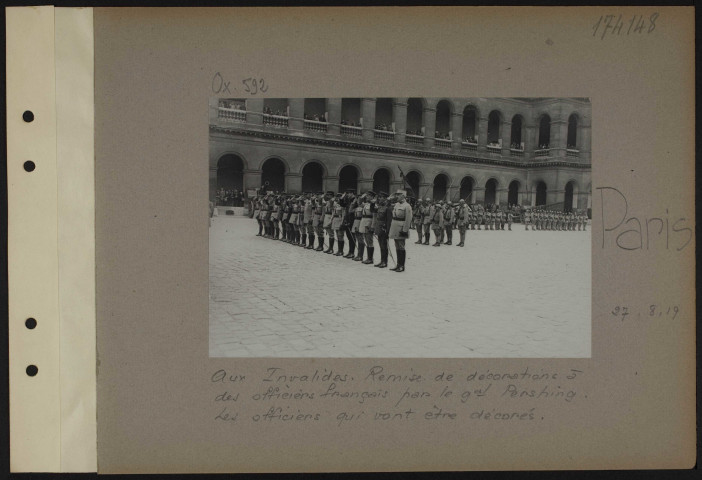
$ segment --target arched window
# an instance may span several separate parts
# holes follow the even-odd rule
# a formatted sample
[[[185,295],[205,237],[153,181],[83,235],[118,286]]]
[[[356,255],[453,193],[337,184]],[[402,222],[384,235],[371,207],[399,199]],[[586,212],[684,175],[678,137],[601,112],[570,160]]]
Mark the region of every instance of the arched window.
[[[435,177],[433,185],[433,200],[444,200],[447,194],[448,184],[448,178],[445,174],[440,174]]]
[[[393,106],[393,98],[377,98],[375,108],[375,130],[381,130],[394,131]]]
[[[513,205],[519,204],[519,193],[520,183],[515,180],[509,184],[508,191],[508,204]]]
[[[304,101],[304,119],[309,120],[326,122],[327,111],[326,108],[326,98],[306,98]]]
[[[451,118],[452,108],[450,103],[446,100],[442,100],[438,102],[436,109],[435,137],[441,139],[449,139],[451,135]]]
[[[361,102],[360,98],[343,98],[341,108],[341,124],[343,125],[355,127],[360,127],[361,111]]]
[[[339,192],[345,192],[349,189],[354,190],[357,194],[358,190],[358,170],[355,166],[351,165],[347,165],[341,169],[339,176]]]
[[[264,99],[263,116],[263,124],[278,127],[288,127],[289,107],[287,98],[268,98]]]
[[[541,117],[539,124],[539,132],[538,149],[545,149],[550,148],[550,135],[551,121],[550,116],[546,114]]]
[[[420,192],[420,184],[421,178],[420,174],[416,171],[409,171],[405,176],[405,183],[404,187],[408,194],[413,196],[416,198],[420,198],[420,195],[424,192]],[[388,193],[394,193],[393,191]]]
[[[239,206],[234,202],[239,202],[241,199],[240,195],[243,195],[243,173],[244,167],[243,160],[237,155],[228,154],[219,159],[217,165],[217,181],[216,204],[219,205]]]
[[[285,179],[286,167],[282,160],[278,158],[270,158],[264,162],[262,168],[261,181],[261,185],[265,190],[280,191],[285,191]]]
[[[522,139],[522,135],[523,119],[521,115],[516,115],[512,118],[511,133],[511,143],[510,148],[519,150],[523,150]]]
[[[488,145],[497,146],[501,143],[501,116],[499,112],[494,110],[490,112],[488,119]]]
[[[468,204],[472,203],[472,195],[474,183],[473,177],[467,176],[462,179],[460,187],[460,198],[465,200]]]
[[[407,119],[406,132],[407,134],[420,136],[424,135],[424,118],[423,111],[424,113],[423,103],[420,98],[409,98],[407,106]]]
[[[567,145],[567,149],[577,149],[577,138],[578,118],[576,114],[571,114],[568,120]]]
[[[477,111],[475,107],[471,105],[465,107],[463,114],[462,137],[462,141],[469,143],[477,143],[477,133],[476,129],[477,115]]]
[[[228,122],[246,122],[246,109],[247,111],[246,99],[242,98],[231,98],[227,99],[218,99],[218,118],[223,121]]]
[[[373,180],[373,190],[376,194],[380,192],[384,192],[389,194],[390,186],[390,172],[384,168],[380,168],[374,173]]]
[[[535,205],[537,206],[546,205],[547,197],[547,186],[545,182],[539,180],[536,187],[536,194]]]
[[[490,179],[486,182],[485,189],[485,201],[484,199],[485,204],[496,204],[496,199],[497,181],[494,179]]]
[[[319,162],[311,162],[306,164],[302,171],[302,192],[308,192],[315,193],[323,190],[323,182],[324,168]]]

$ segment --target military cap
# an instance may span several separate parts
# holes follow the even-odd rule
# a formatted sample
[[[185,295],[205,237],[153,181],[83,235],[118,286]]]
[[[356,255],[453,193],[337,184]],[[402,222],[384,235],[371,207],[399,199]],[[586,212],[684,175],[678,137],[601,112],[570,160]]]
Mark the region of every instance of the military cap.
[[[347,188],[346,191],[346,193],[351,193],[355,194],[356,193],[356,189],[352,188]]]
[[[431,200],[431,199],[427,197],[425,200],[425,201],[430,202]]]
[[[364,193],[367,195],[374,196],[377,194],[374,191],[370,190]]]
[[[378,191],[378,196],[381,197],[387,197],[389,196],[387,192],[381,191],[379,193]]]
[[[326,195],[332,195],[333,197],[334,193],[333,191],[328,191],[327,190]]]
[[[464,199],[460,199],[459,202],[459,204],[464,204],[465,202],[465,200]]]
[[[396,195],[400,195],[405,196],[407,195],[407,192],[405,190],[401,190],[401,189],[396,191]]]

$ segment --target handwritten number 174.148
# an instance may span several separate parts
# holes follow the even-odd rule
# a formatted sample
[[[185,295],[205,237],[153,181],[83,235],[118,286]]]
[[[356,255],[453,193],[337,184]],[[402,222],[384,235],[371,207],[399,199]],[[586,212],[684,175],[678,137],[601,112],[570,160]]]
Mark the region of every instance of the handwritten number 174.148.
[[[593,37],[600,35],[601,40],[608,36],[632,35],[637,34],[650,34],[654,32],[656,28],[656,23],[660,14],[656,12],[646,17],[642,15],[634,15],[630,18],[623,18],[623,15],[601,15],[592,27],[593,31]]]
[[[267,92],[268,86],[263,78],[258,79],[250,77],[242,80],[244,87],[244,91],[252,95],[256,95],[259,91],[263,93]]]

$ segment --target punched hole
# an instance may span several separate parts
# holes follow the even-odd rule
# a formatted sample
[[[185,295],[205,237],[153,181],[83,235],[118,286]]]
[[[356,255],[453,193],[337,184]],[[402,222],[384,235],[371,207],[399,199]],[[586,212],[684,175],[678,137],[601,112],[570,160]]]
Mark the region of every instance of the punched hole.
[[[30,172],[34,171],[36,167],[34,162],[30,160],[24,162],[23,166],[25,170],[25,171]]]
[[[25,324],[26,328],[31,330],[35,328],[37,326],[37,322],[36,319],[32,318],[27,318],[25,322]]]
[[[37,375],[38,371],[38,367],[34,365],[30,365],[26,368],[26,372],[28,376],[32,377]]]
[[[27,110],[27,111],[24,112],[22,116],[23,120],[28,123],[32,122],[34,119],[34,115],[32,111]]]

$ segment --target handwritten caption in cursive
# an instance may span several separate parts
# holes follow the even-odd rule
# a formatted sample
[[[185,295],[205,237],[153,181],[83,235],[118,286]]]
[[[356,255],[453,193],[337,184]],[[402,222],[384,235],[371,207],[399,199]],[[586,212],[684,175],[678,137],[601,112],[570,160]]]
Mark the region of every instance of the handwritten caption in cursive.
[[[579,380],[586,376],[585,372],[575,368],[552,370],[537,369],[527,366],[507,371],[469,368],[455,371],[433,371],[419,372],[412,369],[404,371],[388,370],[384,365],[374,365],[366,369],[355,372],[319,367],[307,370],[293,370],[275,366],[268,367],[262,375],[232,373],[222,369],[215,371],[210,377],[213,420],[234,425],[245,422],[251,424],[314,424],[328,422],[339,428],[352,424],[394,422],[440,422],[465,421],[528,422],[545,420],[554,404],[574,405],[587,400],[587,396],[579,387]]]

